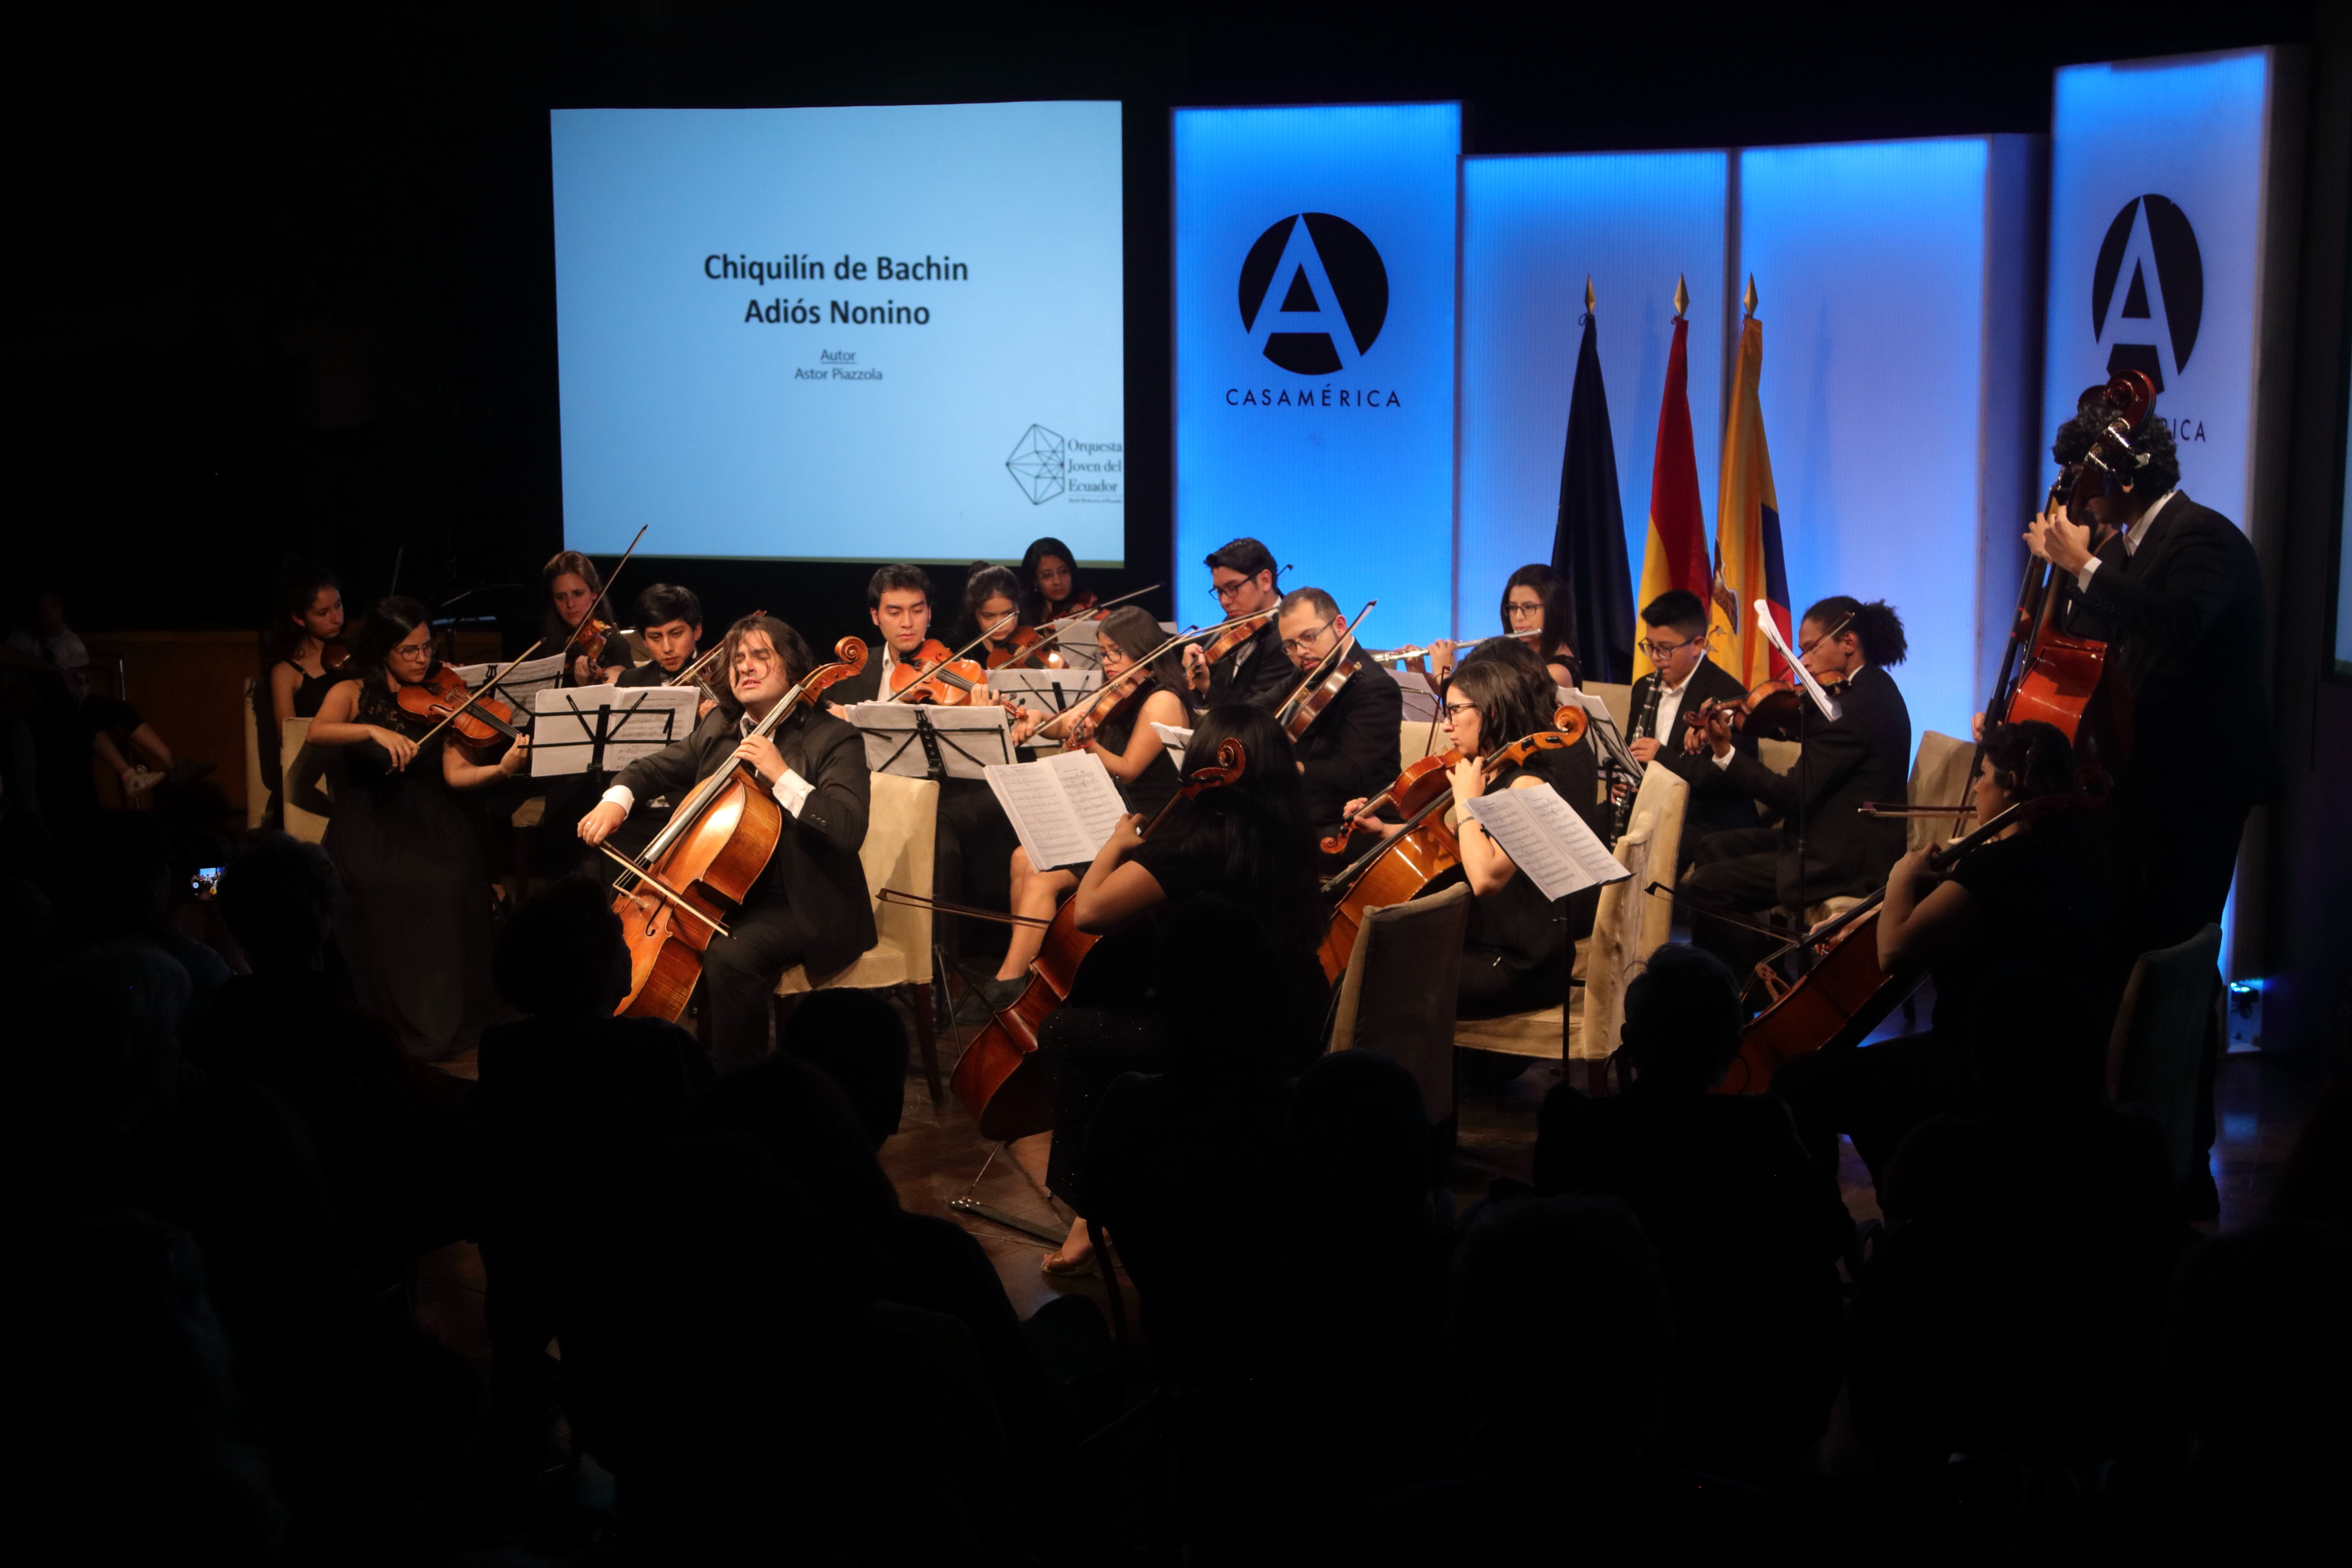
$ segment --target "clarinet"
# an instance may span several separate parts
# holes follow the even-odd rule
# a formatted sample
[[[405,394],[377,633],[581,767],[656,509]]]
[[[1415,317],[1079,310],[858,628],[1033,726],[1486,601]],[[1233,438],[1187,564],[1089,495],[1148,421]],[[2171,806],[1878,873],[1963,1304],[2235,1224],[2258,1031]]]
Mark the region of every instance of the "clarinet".
[[[1654,731],[1657,710],[1663,689],[1663,680],[1654,674],[1652,686],[1644,700],[1643,709],[1633,722],[1632,740],[1650,735]],[[1639,785],[1637,778],[1628,781],[1623,797],[1614,803],[1612,841],[1622,838],[1627,827]]]

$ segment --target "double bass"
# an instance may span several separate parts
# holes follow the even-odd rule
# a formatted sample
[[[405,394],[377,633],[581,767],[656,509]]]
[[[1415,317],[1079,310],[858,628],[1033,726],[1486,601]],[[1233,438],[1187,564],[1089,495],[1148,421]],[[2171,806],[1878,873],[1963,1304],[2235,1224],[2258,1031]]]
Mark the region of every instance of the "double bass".
[[[1451,770],[1465,759],[1457,748],[1409,763],[1394,782],[1318,847],[1327,855],[1342,854],[1351,835],[1383,807],[1394,808],[1405,818],[1402,831],[1384,838],[1322,884],[1326,896],[1339,900],[1318,953],[1328,981],[1336,984],[1350,959],[1361,921],[1373,910],[1412,900],[1460,862],[1459,844],[1444,816],[1452,802]],[[1518,739],[1487,756],[1482,769],[1488,778],[1542,752],[1562,750],[1582,742],[1588,720],[1580,706],[1566,705],[1554,712],[1554,729]]]
[[[987,1138],[1003,1142],[1052,1129],[1054,1119],[1049,1089],[1035,1061],[1040,1027],[1069,997],[1085,960],[1101,938],[1079,930],[1076,921],[1076,898],[1065,899],[1051,921],[1024,990],[1012,1005],[996,1013],[964,1051],[952,1074],[950,1089]],[[1221,742],[1214,761],[1187,771],[1175,795],[1140,832],[1148,839],[1177,801],[1238,782],[1246,765],[1246,752],[1238,738]]]
[[[621,919],[631,962],[631,984],[615,1014],[676,1020],[682,1016],[701,975],[701,955],[712,937],[726,934],[725,918],[746,899],[783,835],[783,806],[749,764],[737,758],[694,786],[642,856],[632,859],[607,846],[599,847],[626,869],[615,885],[614,911]],[[814,704],[825,689],[862,670],[868,651],[862,640],[847,637],[835,645],[836,661],[818,666],[785,692],[751,732],[764,739],[797,707]]]
[[[1992,698],[1984,711],[1984,726],[2031,720],[2050,723],[2061,731],[2084,758],[2118,772],[2130,746],[2123,706],[2102,700],[2101,686],[2106,665],[2107,644],[2060,631],[2055,623],[2064,589],[2050,563],[2031,556]],[[2083,401],[2096,396],[2111,415],[2081,460],[2063,468],[2044,499],[2044,512],[2063,504],[2077,518],[2086,515],[2089,496],[2108,479],[2129,480],[2146,459],[2130,447],[2131,433],[2145,418],[2156,392],[2142,372],[2121,371],[2104,386],[2084,390]],[[1979,739],[1969,774],[1972,781],[1981,766],[1983,748]]]

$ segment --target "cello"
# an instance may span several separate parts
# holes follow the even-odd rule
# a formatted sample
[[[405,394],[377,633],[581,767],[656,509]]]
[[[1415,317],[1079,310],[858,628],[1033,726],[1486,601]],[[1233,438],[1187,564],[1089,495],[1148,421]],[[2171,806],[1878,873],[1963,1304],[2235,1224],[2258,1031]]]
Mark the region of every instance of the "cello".
[[[682,1016],[701,976],[701,953],[714,935],[726,935],[725,914],[745,900],[782,837],[785,815],[782,805],[747,763],[738,759],[702,780],[676,807],[669,821],[639,858],[631,858],[604,844],[604,852],[626,868],[615,885],[614,912],[621,918],[631,963],[631,984],[614,1014],[676,1020]],[[862,640],[849,637],[835,645],[836,662],[817,666],[781,696],[751,734],[769,737],[784,717],[863,668],[868,650]]]
[[[1339,900],[1318,953],[1328,981],[1336,984],[1349,963],[1362,920],[1373,910],[1412,900],[1460,862],[1458,841],[1443,815],[1452,802],[1450,771],[1464,759],[1458,748],[1416,760],[1387,788],[1318,847],[1326,854],[1341,854],[1353,832],[1386,805],[1404,815],[1403,830],[1385,837],[1322,884],[1326,897]],[[1519,765],[1538,752],[1566,749],[1582,742],[1588,720],[1581,706],[1567,705],[1554,712],[1555,729],[1526,736],[1488,755],[1483,770],[1488,778],[1507,767]]]
[[[1010,1006],[995,1013],[959,1059],[950,1080],[951,1090],[988,1139],[1006,1142],[1052,1129],[1054,1120],[1050,1090],[1035,1061],[1040,1027],[1069,997],[1085,960],[1101,938],[1077,929],[1075,897],[1065,900],[1052,918],[1023,992]],[[1236,782],[1244,773],[1247,756],[1240,741],[1230,737],[1220,743],[1214,761],[1187,771],[1176,793],[1139,836],[1148,838],[1177,802]]]
[[[1739,1050],[1714,1094],[1768,1093],[1776,1067],[1792,1058],[1837,1046],[1859,1045],[1918,984],[1923,975],[1891,976],[1879,966],[1876,929],[1886,889],[1882,886],[1846,911],[1819,924],[1799,940],[1820,954],[1808,971],[1743,1027]],[[2025,826],[2063,811],[2096,806],[2105,801],[2104,773],[2086,768],[2079,777],[2076,792],[2047,795],[2016,802],[1970,833],[1930,852],[1927,865],[1939,875],[2011,826]]]

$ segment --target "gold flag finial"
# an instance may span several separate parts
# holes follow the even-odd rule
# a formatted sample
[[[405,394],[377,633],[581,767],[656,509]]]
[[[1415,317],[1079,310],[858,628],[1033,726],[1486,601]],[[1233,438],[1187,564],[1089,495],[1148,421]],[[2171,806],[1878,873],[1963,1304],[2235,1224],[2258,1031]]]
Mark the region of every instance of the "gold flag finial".
[[[1756,310],[1759,298],[1754,279],[1751,272],[1743,300],[1743,305],[1746,314],[1752,319]]]
[[[1591,276],[1588,274],[1584,294],[1585,311],[1590,315],[1594,310],[1596,298]]]
[[[1678,274],[1676,289],[1674,295],[1675,315],[1679,319],[1686,313],[1689,300],[1689,296],[1685,278]]]

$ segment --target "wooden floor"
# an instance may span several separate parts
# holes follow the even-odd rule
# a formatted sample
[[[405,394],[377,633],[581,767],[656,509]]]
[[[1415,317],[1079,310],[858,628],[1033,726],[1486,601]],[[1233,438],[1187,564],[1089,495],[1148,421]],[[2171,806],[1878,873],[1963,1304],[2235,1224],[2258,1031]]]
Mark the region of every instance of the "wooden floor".
[[[907,1209],[954,1218],[977,1238],[994,1262],[1014,1308],[1024,1319],[1055,1295],[1076,1292],[1104,1298],[1099,1279],[1053,1279],[1040,1272],[1047,1245],[1031,1236],[948,1209],[948,1201],[963,1195],[1061,1231],[1070,1215],[1053,1205],[1041,1186],[1047,1138],[1043,1134],[999,1151],[950,1097],[943,1109],[932,1109],[919,1068],[909,1078],[901,1128],[881,1154]],[[2221,1202],[2221,1229],[2237,1228],[2262,1216],[2315,1091],[2284,1066],[2253,1053],[2231,1056],[2222,1067],[2217,1091],[2221,1123],[2211,1163]],[[1495,1177],[1530,1178],[1538,1108],[1559,1079],[1558,1064],[1536,1062],[1503,1089],[1462,1103],[1452,1188],[1462,1205],[1483,1197]],[[422,1270],[419,1314],[425,1325],[467,1358],[486,1367],[488,1351],[481,1322],[482,1268],[472,1245],[460,1243],[431,1255]],[[1868,1174],[1847,1144],[1840,1174],[1848,1206],[1859,1220],[1877,1216]],[[951,1032],[941,1030],[942,1073],[951,1072],[957,1046]],[[1250,1235],[1252,1221],[1245,1215],[1236,1223],[1237,1238]]]

